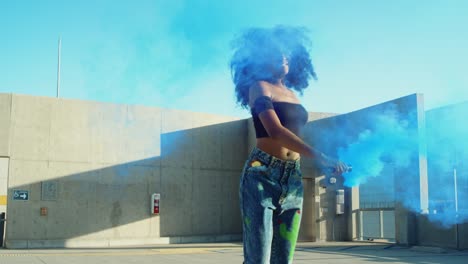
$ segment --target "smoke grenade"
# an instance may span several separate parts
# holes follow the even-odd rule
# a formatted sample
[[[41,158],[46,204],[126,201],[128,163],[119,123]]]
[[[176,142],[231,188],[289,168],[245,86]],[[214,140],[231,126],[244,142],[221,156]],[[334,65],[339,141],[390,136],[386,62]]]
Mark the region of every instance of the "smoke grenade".
[[[347,173],[352,172],[352,167],[353,169],[352,165],[348,164],[347,165],[347,169],[342,173]],[[333,167],[334,168],[329,168],[328,170],[333,173],[336,173],[336,169]]]
[[[323,187],[327,188],[325,187],[328,185],[332,185],[336,183],[337,182],[337,178],[335,176],[331,176],[332,174],[336,174],[336,169],[332,167],[329,167],[327,170],[328,173],[327,174],[325,178],[325,183]],[[347,169],[342,173],[347,173],[351,172],[353,167],[351,167],[353,166],[348,164],[347,167]]]

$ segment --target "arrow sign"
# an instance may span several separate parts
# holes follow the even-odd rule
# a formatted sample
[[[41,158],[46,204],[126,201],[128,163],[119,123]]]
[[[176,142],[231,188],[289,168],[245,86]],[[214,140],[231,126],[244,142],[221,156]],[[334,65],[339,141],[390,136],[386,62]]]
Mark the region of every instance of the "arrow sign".
[[[29,198],[29,192],[24,190],[13,190],[13,200],[28,200]]]

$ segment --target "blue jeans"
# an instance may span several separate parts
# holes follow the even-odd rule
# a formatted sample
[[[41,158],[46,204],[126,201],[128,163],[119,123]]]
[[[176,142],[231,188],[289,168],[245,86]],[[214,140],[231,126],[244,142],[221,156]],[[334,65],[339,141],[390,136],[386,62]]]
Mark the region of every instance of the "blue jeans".
[[[303,194],[302,175],[299,164],[299,160],[293,161],[285,161],[272,156],[258,148],[254,148],[246,161],[243,171],[240,184],[240,204],[243,223],[244,264],[265,264],[269,263],[280,264],[292,263],[293,256],[296,244],[301,218],[301,212],[303,201]]]

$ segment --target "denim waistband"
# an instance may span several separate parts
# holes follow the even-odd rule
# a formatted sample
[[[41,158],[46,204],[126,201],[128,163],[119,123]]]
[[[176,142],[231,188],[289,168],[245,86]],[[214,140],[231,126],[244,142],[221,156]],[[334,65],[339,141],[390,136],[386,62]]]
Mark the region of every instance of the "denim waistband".
[[[256,147],[255,146],[251,152],[250,157],[256,159],[261,162],[270,166],[282,166],[280,167],[299,169],[300,167],[300,159],[294,160],[283,160],[275,157],[271,155]]]

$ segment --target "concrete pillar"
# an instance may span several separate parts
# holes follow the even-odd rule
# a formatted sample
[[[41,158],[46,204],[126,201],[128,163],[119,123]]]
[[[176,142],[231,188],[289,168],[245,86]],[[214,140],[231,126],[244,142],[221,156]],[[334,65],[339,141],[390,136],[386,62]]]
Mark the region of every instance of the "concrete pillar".
[[[331,176],[318,176],[315,181],[316,203],[315,202],[316,210],[316,232],[318,241],[345,241],[349,240],[349,227],[348,222],[350,218],[351,206],[350,208],[351,189],[343,187],[343,181],[340,176],[335,178],[336,182],[332,183],[330,181]],[[336,198],[337,190],[344,189],[345,191],[345,210],[343,214],[337,214]]]
[[[415,95],[407,97],[399,106],[403,113],[408,109],[415,109],[415,112],[409,111],[409,120],[413,121],[411,125],[410,129],[414,129],[419,140],[414,141],[414,155],[412,158],[411,164],[408,168],[395,170],[395,195],[396,199],[395,210],[395,236],[397,244],[408,245],[414,245],[418,243],[417,238],[417,213],[428,213],[428,193],[427,164],[425,136],[425,125],[423,97],[420,93]]]
[[[359,239],[361,237],[360,232],[361,232],[360,227],[360,214],[359,210],[360,208],[359,203],[360,205],[359,196],[359,187],[353,187],[349,188],[346,196],[345,201],[347,204],[348,227],[348,235],[347,240],[351,241]]]
[[[315,224],[316,226],[315,205],[315,189],[314,191],[315,182],[314,178],[307,175],[306,177],[303,177],[304,195],[303,209],[301,213],[302,217],[299,235],[299,241],[316,241],[316,231]],[[307,171],[302,172],[307,174]]]
[[[0,157],[0,213],[2,212],[6,212],[7,199],[8,181],[8,176],[9,158],[6,158]]]
[[[0,149],[0,156],[10,156],[9,145],[11,117],[11,94],[4,94],[0,93]]]

